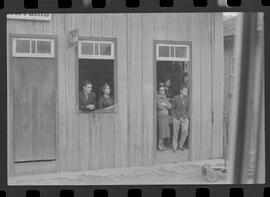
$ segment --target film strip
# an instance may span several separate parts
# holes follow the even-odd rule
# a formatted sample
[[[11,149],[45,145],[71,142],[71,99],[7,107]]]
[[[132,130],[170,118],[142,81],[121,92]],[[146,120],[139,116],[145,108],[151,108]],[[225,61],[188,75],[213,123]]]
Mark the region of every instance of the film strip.
[[[270,196],[269,177],[269,153],[270,147],[268,127],[269,109],[268,99],[269,27],[269,1],[231,0],[84,0],[77,1],[66,0],[0,0],[0,42],[3,47],[1,58],[1,95],[0,108],[2,113],[0,139],[0,197],[19,196],[55,196],[66,197],[87,196],[104,197],[117,196],[121,197],[160,196],[164,197],[185,196],[246,196]]]

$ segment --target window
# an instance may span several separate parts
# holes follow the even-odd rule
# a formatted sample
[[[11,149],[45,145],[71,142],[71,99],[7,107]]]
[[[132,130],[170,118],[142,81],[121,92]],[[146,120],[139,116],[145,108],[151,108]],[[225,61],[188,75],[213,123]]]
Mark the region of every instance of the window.
[[[190,49],[189,45],[171,44],[157,44],[157,60],[160,61],[190,61]]]
[[[115,41],[105,41],[103,40],[97,41],[95,37],[95,40],[80,40],[78,46],[78,55],[79,59],[78,70],[79,78],[78,76],[79,81],[78,86],[80,94],[84,91],[83,87],[84,81],[90,81],[92,84],[92,92],[94,92],[96,96],[95,104],[96,103],[95,109],[105,109],[104,105],[111,105],[111,101],[115,102],[115,91],[114,75],[115,65],[114,67],[115,59],[114,54],[114,49]],[[102,97],[104,93],[102,88],[103,88],[105,84],[108,84],[110,89],[110,99],[109,103],[106,103]],[[82,102],[79,101],[79,109],[83,112]],[[102,99],[103,99],[103,106],[101,103]],[[84,110],[88,112],[90,110]],[[77,98],[81,99],[80,96]]]
[[[79,41],[79,58],[84,59],[114,59],[114,43],[110,41]]]
[[[42,39],[22,38],[13,38],[13,57],[36,57],[47,58],[51,58],[55,56],[54,48],[54,44],[55,44],[53,39]]]

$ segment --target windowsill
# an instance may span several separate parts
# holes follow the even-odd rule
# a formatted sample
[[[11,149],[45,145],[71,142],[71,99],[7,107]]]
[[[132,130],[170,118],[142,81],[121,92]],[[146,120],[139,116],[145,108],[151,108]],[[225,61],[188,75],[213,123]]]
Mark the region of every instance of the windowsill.
[[[115,113],[116,111],[117,110],[113,108],[111,109],[98,109],[93,112],[95,113]],[[91,113],[91,112],[90,111],[90,113]]]
[[[110,113],[117,113],[117,110],[115,106],[114,108],[108,109],[98,109],[93,111],[87,112],[82,111],[77,108],[76,113],[77,114],[95,114]]]

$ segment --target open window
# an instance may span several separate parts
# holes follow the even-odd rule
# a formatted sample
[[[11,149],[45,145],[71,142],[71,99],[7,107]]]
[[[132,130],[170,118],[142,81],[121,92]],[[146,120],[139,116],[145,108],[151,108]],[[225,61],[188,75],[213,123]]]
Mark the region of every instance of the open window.
[[[110,96],[115,104],[115,85],[114,81],[115,67],[114,62],[115,64],[115,56],[114,49],[115,44],[114,40],[97,40],[95,37],[95,40],[80,40],[78,44],[78,57],[79,59],[78,64],[79,84],[78,82],[79,88],[79,92],[83,91],[83,85],[85,81],[90,81],[92,84],[92,92],[94,92],[96,96],[96,110],[103,109],[99,105],[99,101],[103,94],[103,89],[102,89],[105,84],[108,84],[110,88]],[[114,111],[112,108],[108,111]]]

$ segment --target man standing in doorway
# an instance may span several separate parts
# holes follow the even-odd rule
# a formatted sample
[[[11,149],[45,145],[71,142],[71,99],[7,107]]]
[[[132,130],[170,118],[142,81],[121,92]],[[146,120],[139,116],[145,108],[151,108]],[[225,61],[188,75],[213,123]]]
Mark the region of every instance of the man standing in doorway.
[[[170,79],[166,79],[165,84],[164,88],[165,86],[165,93],[168,99],[171,100],[173,96],[172,91],[171,84],[171,80]]]
[[[172,103],[173,126],[173,150],[177,152],[178,142],[178,137],[180,126],[181,126],[182,131],[180,140],[179,144],[179,148],[182,152],[184,150],[183,146],[188,135],[189,119],[189,104],[188,93],[188,89],[186,86],[182,85],[180,89],[180,94],[177,95],[173,98]]]

